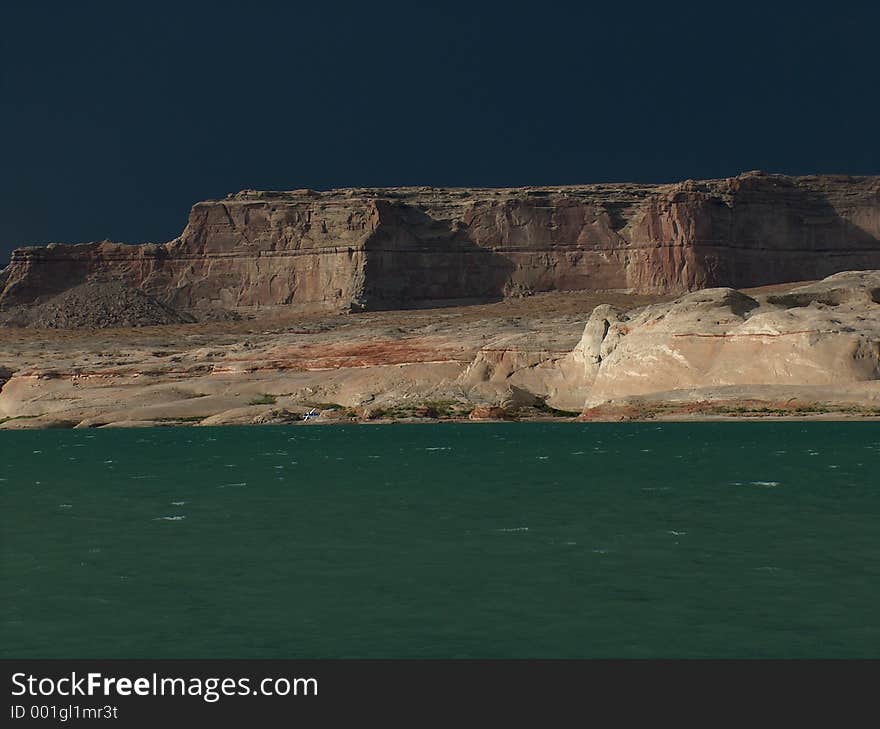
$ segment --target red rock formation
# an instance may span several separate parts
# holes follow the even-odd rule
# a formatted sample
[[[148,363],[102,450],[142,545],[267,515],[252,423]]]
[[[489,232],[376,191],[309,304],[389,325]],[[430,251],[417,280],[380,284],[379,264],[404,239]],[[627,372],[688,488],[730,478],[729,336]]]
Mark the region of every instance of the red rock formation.
[[[514,189],[408,188],[273,192],[243,191],[224,200],[197,203],[181,236],[168,244],[132,246],[110,243],[23,248],[14,252],[10,266],[0,274],[0,307],[26,303],[91,279],[113,277],[136,287],[179,309],[287,305],[328,309],[410,307],[552,290],[623,289],[650,292],[681,292],[707,286],[744,287],[823,277],[842,270],[880,268],[880,178],[839,176],[789,177],[748,172],[732,179],[662,185],[616,184]]]
[[[503,407],[490,405],[477,405],[468,416],[470,420],[501,420],[509,418],[509,414]]]

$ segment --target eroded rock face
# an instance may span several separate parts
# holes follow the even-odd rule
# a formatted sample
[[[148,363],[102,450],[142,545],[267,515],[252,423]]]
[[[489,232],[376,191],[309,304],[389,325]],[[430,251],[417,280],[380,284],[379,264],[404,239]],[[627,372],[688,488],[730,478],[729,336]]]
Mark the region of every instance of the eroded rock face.
[[[589,321],[580,348],[586,353],[579,358],[587,369],[583,384],[587,407],[620,398],[691,389],[740,386],[756,387],[786,385],[830,387],[880,380],[880,271],[842,273],[780,295],[750,297],[728,288],[707,289],[686,295],[669,304],[652,305],[623,314],[610,323],[603,306]],[[601,319],[609,323],[603,337],[597,336]],[[578,348],[571,357],[577,359]]]
[[[176,310],[225,309],[258,306],[292,305],[305,309],[374,309],[428,306],[460,301],[486,301],[512,295],[559,290],[623,290],[676,293],[713,286],[743,287],[819,278],[843,270],[880,268],[880,178],[836,176],[793,177],[748,173],[730,179],[662,185],[615,184],[515,189],[392,188],[278,192],[243,191],[224,200],[197,203],[181,236],[167,244],[130,246],[110,242],[25,248],[14,251],[10,266],[0,274],[0,307],[5,308],[49,296],[97,277],[111,277],[143,291]]]
[[[880,417],[880,271],[860,271],[835,275],[813,284],[776,286],[771,293],[718,288],[697,291],[674,299],[615,294],[557,293],[458,309],[378,312],[365,316],[305,315],[287,310],[264,312],[261,319],[200,325],[182,324],[131,329],[70,331],[62,335],[37,329],[5,330],[0,355],[0,429],[45,427],[300,422],[302,413],[319,409],[318,424],[334,419],[463,418],[476,409],[474,417],[565,418],[584,411],[586,417],[606,419],[753,413],[774,415],[830,411]]]
[[[546,338],[533,335],[485,345],[457,381],[475,396],[501,403],[503,387],[518,387],[546,399],[547,404],[560,410],[587,410],[595,415],[597,406],[613,403],[639,414],[638,401],[686,403],[721,398],[732,402],[760,394],[785,404],[793,387],[801,404],[844,395],[856,406],[867,396],[859,386],[880,384],[880,270],[838,273],[812,284],[790,288],[783,293],[749,295],[728,287],[701,289],[672,301],[625,310],[606,304],[597,305],[588,317],[579,342],[567,354],[547,345]]]

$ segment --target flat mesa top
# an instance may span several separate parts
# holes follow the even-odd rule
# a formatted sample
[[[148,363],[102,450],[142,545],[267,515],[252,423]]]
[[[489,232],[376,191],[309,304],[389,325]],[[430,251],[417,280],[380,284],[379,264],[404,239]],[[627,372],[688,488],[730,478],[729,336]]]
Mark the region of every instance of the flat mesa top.
[[[880,176],[866,176],[834,174],[795,176],[749,171],[734,177],[705,180],[688,180],[658,183],[615,182],[560,185],[507,187],[454,187],[432,186],[353,187],[318,190],[304,188],[284,191],[247,189],[227,195],[224,201],[209,200],[204,202],[319,199],[334,200],[366,198],[450,199],[479,198],[483,199],[551,195],[604,197],[622,193],[637,197],[665,191],[686,190],[711,192],[748,179],[754,180],[761,179],[770,184],[821,186],[845,183],[851,185],[880,185]]]
[[[227,195],[227,199],[263,199],[308,197],[337,198],[357,197],[452,196],[464,197],[481,196],[498,196],[531,194],[540,195],[544,194],[589,193],[624,190],[633,191],[642,190],[651,191],[661,187],[669,187],[673,185],[646,183],[596,183],[598,184],[539,186],[505,187],[445,187],[423,186],[336,188],[328,190],[317,190],[306,188],[284,191],[266,191],[247,189]]]

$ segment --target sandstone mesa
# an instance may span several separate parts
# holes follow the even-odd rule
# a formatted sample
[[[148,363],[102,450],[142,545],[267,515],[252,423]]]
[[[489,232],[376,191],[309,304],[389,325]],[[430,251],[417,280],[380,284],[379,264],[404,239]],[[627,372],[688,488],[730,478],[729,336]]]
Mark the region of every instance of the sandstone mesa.
[[[612,184],[504,189],[399,188],[277,192],[242,191],[223,200],[195,204],[182,235],[166,244],[129,246],[110,242],[23,248],[14,252],[9,266],[0,275],[0,309],[30,303],[95,279],[113,279],[140,290],[168,307],[194,312],[247,307],[292,306],[304,310],[370,310],[493,300],[522,293],[575,290],[621,290],[674,293],[715,286],[748,287],[821,278],[839,271],[880,268],[880,177],[831,176],[791,177],[754,172],[727,179],[666,184]]]

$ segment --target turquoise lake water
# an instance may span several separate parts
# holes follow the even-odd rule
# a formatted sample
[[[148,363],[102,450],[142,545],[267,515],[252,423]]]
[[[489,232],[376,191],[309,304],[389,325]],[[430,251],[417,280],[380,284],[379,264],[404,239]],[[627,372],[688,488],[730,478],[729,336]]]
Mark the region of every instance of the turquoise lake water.
[[[651,657],[880,656],[880,422],[741,422],[645,424],[466,424],[0,432],[0,587],[0,655],[7,657]]]

